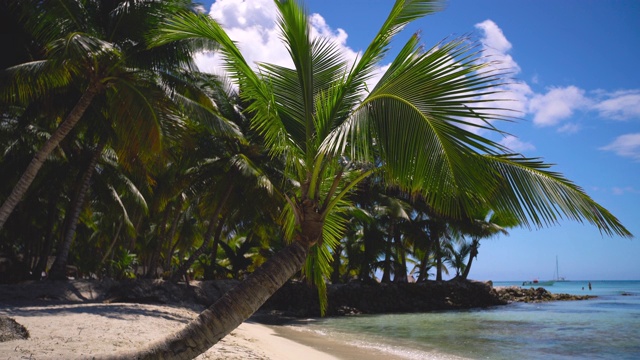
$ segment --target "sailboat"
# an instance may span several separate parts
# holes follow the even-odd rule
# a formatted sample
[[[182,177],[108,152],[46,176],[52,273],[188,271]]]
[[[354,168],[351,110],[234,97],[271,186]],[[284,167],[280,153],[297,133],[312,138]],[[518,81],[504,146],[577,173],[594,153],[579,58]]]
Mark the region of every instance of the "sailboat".
[[[562,278],[559,274],[558,261],[558,256],[556,256],[556,269],[554,277],[554,281],[559,282],[563,282],[567,281],[563,276]]]
[[[559,276],[558,258],[556,255],[556,268],[553,280],[544,281],[540,281],[537,279],[535,279],[531,281],[527,281],[523,282],[523,286],[529,285],[544,286],[551,286],[556,282],[562,282],[566,281],[564,277]]]

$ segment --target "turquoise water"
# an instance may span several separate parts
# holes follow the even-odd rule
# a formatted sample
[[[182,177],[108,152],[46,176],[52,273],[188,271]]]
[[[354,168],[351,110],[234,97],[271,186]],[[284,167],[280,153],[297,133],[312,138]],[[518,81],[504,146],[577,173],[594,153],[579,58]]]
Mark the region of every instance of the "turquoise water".
[[[411,359],[640,359],[640,281],[592,281],[592,291],[588,290],[587,281],[558,282],[545,288],[554,293],[586,294],[599,296],[594,299],[583,301],[569,301],[532,304],[518,303],[488,309],[410,314],[381,315],[331,318],[315,320],[295,329],[302,331],[308,331],[355,346],[380,350],[396,357]],[[494,286],[522,285],[514,282],[495,282]]]

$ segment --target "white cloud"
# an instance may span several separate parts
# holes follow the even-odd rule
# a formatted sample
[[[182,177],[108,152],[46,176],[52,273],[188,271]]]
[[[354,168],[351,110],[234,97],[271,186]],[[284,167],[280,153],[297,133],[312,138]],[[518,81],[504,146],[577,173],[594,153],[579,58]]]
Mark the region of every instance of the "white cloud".
[[[246,60],[250,65],[254,65],[258,62],[267,62],[283,66],[292,67],[292,62],[280,38],[280,32],[276,25],[277,13],[276,7],[272,0],[253,0],[249,1],[233,0],[218,0],[211,5],[209,15],[221,24],[231,39],[236,42]],[[208,54],[201,54],[196,57],[196,62],[202,71],[220,73],[222,63],[219,56]]]
[[[500,144],[513,151],[518,153],[526,151],[535,150],[535,146],[532,143],[524,142],[515,136],[509,135],[500,140]]]
[[[520,72],[520,68],[513,58],[508,54],[512,47],[511,43],[507,40],[502,31],[492,20],[486,20],[481,23],[476,24],[475,27],[483,31],[483,37],[481,41],[483,46],[483,54],[489,56],[492,61],[496,61],[496,65],[500,68],[509,70],[516,74]]]
[[[209,15],[221,24],[232,40],[236,42],[247,62],[253,66],[257,63],[269,63],[293,68],[293,63],[287,50],[281,38],[281,32],[277,25],[277,8],[272,0],[253,0],[249,1],[237,0],[218,0],[211,5]],[[323,17],[318,14],[311,14],[309,20],[312,36],[321,36],[329,39],[337,44],[344,57],[348,61],[355,61],[357,53],[348,47],[346,43],[348,36],[344,30],[340,29],[334,30],[329,27]],[[201,70],[211,72],[220,72],[221,64],[220,57],[212,54],[199,54],[195,59]]]
[[[512,47],[511,43],[507,39],[500,28],[492,20],[486,20],[481,23],[476,24],[475,27],[481,31],[482,57],[490,61],[491,71],[495,71],[501,73],[507,73],[512,76],[517,74],[521,71],[519,66],[509,53]],[[523,116],[527,110],[528,97],[533,93],[527,82],[512,80],[501,87],[502,92],[483,97],[483,100],[492,99],[491,106],[498,108],[512,110],[501,113],[506,116]]]
[[[576,133],[581,130],[582,127],[579,124],[575,123],[566,123],[558,128],[557,131],[561,133],[571,134]]]
[[[625,187],[616,187],[612,188],[612,191],[614,195],[619,195],[632,194],[636,194],[640,193],[640,191],[631,186],[627,186]]]
[[[570,134],[578,132],[582,127],[580,123],[571,119],[576,113],[597,112],[602,118],[620,120],[640,119],[640,90],[628,90],[611,93],[599,92],[588,93],[584,90],[576,86],[556,87],[549,88],[545,93],[534,93],[528,84],[523,81],[516,81],[502,88],[507,94],[494,95],[495,98],[506,97],[513,101],[496,101],[491,104],[506,109],[516,110],[522,115],[532,115],[534,125],[542,127],[554,126],[558,132]],[[521,70],[517,62],[509,55],[512,45],[497,24],[489,19],[475,25],[481,32],[482,51],[484,56],[494,62],[492,66],[496,70],[506,71],[514,75],[518,74]],[[536,74],[531,78],[531,83],[539,83],[538,75]]]
[[[624,157],[628,157],[637,161],[640,161],[640,133],[633,133],[619,136],[611,143],[599,149],[607,151],[612,151],[618,155]]]
[[[602,117],[610,119],[619,120],[640,119],[640,91],[620,91],[609,94],[605,94],[606,99],[601,101],[594,105],[594,109],[598,111]]]
[[[574,86],[569,86],[562,88],[553,88],[545,94],[537,94],[532,97],[529,104],[529,112],[534,114],[533,121],[535,125],[542,126],[553,126],[557,125],[564,120],[571,117],[576,109],[583,109],[589,105],[591,101],[583,95],[585,91]]]

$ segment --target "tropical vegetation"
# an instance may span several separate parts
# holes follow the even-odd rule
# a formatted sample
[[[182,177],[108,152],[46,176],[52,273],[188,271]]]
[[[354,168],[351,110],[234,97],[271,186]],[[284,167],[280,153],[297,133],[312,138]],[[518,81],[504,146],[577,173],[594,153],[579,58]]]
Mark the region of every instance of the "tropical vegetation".
[[[304,6],[293,0],[275,0],[282,39],[292,59],[293,69],[272,64],[249,64],[222,26],[185,0],[157,1],[60,0],[40,2],[18,0],[0,10],[0,17],[15,29],[9,40],[16,51],[3,53],[0,95],[0,202],[0,251],[16,281],[31,277],[162,278],[171,281],[235,278],[244,280],[177,334],[125,358],[192,358],[205,351],[256,311],[283,283],[296,276],[317,287],[322,297],[328,282],[366,281],[401,282],[468,278],[482,239],[505,233],[514,226],[539,227],[557,224],[562,218],[588,222],[607,235],[631,236],[626,227],[582,190],[542,161],[517,154],[478,133],[500,133],[495,124],[514,119],[491,102],[510,75],[491,70],[470,39],[453,39],[424,49],[417,34],[410,37],[393,60],[386,57],[392,40],[408,23],[442,9],[440,0],[396,0],[374,39],[354,63],[348,62],[334,43],[312,35]],[[221,54],[225,76],[199,72],[193,62],[194,53],[207,50]],[[366,87],[383,61],[391,63],[374,87]]]

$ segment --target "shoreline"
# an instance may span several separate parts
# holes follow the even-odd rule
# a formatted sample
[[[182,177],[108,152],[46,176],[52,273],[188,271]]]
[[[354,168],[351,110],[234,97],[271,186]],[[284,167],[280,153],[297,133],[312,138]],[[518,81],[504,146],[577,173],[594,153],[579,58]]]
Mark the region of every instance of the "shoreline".
[[[269,327],[275,331],[275,335],[309,348],[319,351],[327,355],[327,359],[331,358],[338,359],[389,360],[401,360],[406,358],[396,356],[387,352],[370,348],[365,348],[344,342],[337,341],[322,335],[313,333],[309,331],[297,330],[288,325],[269,325]]]

